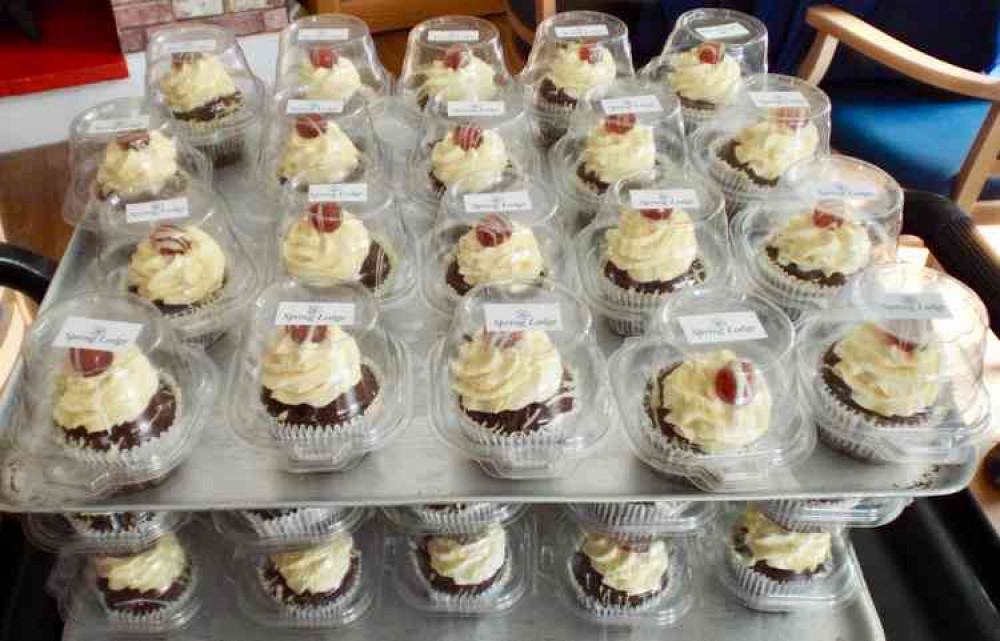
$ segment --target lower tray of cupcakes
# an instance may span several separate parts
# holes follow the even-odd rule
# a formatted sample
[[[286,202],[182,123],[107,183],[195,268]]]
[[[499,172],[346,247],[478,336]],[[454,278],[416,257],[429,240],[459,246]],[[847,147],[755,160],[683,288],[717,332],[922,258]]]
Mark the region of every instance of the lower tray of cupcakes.
[[[766,640],[773,638],[883,640],[882,630],[843,523],[876,525],[896,517],[906,502],[898,499],[845,499],[824,502],[694,503],[672,501],[541,506],[498,503],[459,503],[383,508],[253,510],[167,519],[161,514],[47,516],[50,523],[62,518],[70,540],[90,539],[94,545],[65,547],[48,585],[66,620],[64,639],[85,641],[108,638],[233,639],[247,640],[330,633],[345,639],[506,639],[511,638],[602,639],[614,628],[651,631],[669,629],[676,638]],[[148,534],[143,548],[116,545],[116,540],[133,540],[139,529]],[[37,523],[25,528],[37,540]]]

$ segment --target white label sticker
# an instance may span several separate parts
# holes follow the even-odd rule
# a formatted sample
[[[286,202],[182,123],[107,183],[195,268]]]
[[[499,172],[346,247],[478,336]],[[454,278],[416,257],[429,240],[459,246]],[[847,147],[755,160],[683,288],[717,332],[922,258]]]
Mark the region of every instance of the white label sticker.
[[[279,302],[274,324],[278,326],[299,325],[313,326],[322,325],[331,325],[350,326],[355,323],[355,307],[354,303],[302,302]]]
[[[70,316],[63,324],[53,344],[60,348],[79,348],[115,352],[128,348],[138,337],[144,326],[140,323],[95,319],[84,317]]]
[[[738,23],[728,23],[696,28],[695,31],[703,38],[710,40],[744,37],[750,35],[750,31],[744,26]]]
[[[758,108],[765,109],[788,107],[809,107],[807,99],[800,93],[795,91],[788,91],[786,92],[750,92],[751,99]]]
[[[615,115],[633,113],[658,113],[663,111],[662,106],[657,97],[653,95],[640,95],[638,96],[633,96],[601,100],[601,105],[605,114],[610,116]]]
[[[510,192],[501,192],[464,195],[464,206],[467,213],[479,214],[496,212],[500,213],[532,210],[532,204],[529,194],[525,191],[514,191]]]
[[[447,105],[449,117],[490,116],[502,116],[505,112],[505,104],[501,101],[449,101]]]
[[[174,54],[179,53],[207,53],[215,50],[217,44],[216,40],[210,39],[204,39],[202,40],[197,40],[169,43],[165,45],[164,50],[168,53]]]
[[[344,106],[344,102],[339,100],[288,100],[286,107],[286,114],[310,114],[315,113],[319,114],[332,113],[338,114],[343,112]]]
[[[667,190],[632,190],[629,193],[631,205],[636,210],[653,209],[698,208],[700,203],[696,189],[669,189]]]
[[[298,40],[306,42],[327,41],[343,41],[348,39],[349,35],[349,30],[345,28],[318,28],[314,29],[305,29],[298,32]]]
[[[533,329],[551,331],[558,331],[562,329],[560,309],[559,304],[517,304],[495,303],[484,305],[484,312],[486,323],[486,330],[490,332],[515,332]]]
[[[340,183],[338,184],[318,184],[310,185],[308,197],[310,203],[329,202],[367,202],[368,196],[367,183]]]
[[[553,29],[557,38],[570,38],[593,37],[608,36],[609,32],[607,26],[602,24],[584,25],[556,27]]]
[[[724,313],[686,316],[677,317],[688,343],[694,345],[721,342],[729,342],[758,340],[767,338],[767,334],[756,314],[752,312],[728,312]]]
[[[96,120],[90,123],[88,129],[89,133],[94,134],[100,134],[117,133],[127,131],[149,129],[150,117],[147,113],[133,116],[119,118]]]
[[[933,292],[924,293],[906,294],[886,293],[879,295],[875,303],[879,317],[886,319],[913,320],[925,320],[948,319],[953,317],[948,303],[939,293]]]
[[[178,198],[132,204],[126,204],[126,222],[130,223],[155,221],[182,218],[189,216],[189,207],[187,197]]]
[[[839,181],[835,182],[822,183],[815,188],[814,193],[817,199],[872,199],[877,197],[878,193],[878,189],[873,183],[858,181]]]
[[[437,43],[476,42],[480,39],[480,34],[478,30],[430,30],[427,35],[428,42]]]

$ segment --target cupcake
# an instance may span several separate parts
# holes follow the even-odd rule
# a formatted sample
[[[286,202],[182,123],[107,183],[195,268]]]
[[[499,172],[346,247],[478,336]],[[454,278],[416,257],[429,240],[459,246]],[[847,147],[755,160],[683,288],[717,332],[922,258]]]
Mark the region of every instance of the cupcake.
[[[141,536],[157,528],[163,522],[166,512],[77,512],[64,514],[63,518],[78,534],[86,538],[102,539],[113,537]]]
[[[174,534],[165,534],[150,548],[139,553],[120,556],[98,555],[93,557],[96,586],[101,602],[111,618],[127,623],[164,622],[187,603],[194,593],[196,578],[192,562]]]
[[[70,456],[89,464],[118,465],[141,464],[156,453],[170,438],[181,400],[178,386],[166,373],[157,371],[147,357],[134,345],[118,352],[76,348],[68,350],[68,358],[55,383],[55,392],[52,411],[59,441]]]
[[[492,66],[474,54],[469,46],[462,44],[455,44],[448,48],[443,56],[417,69],[412,82],[415,88],[415,97],[418,105],[422,110],[430,100],[442,102],[471,100],[476,101],[488,101],[495,97],[498,91],[496,80],[496,72]]]
[[[413,551],[414,561],[432,599],[459,602],[471,599],[483,600],[502,590],[504,585],[510,579],[510,568],[507,532],[501,527],[493,527],[484,533],[472,535],[428,536],[420,538]]]
[[[713,148],[716,159],[711,168],[721,186],[727,189],[758,190],[773,188],[785,172],[795,163],[815,156],[820,146],[820,136],[815,124],[809,118],[809,108],[784,107],[769,110],[769,116],[737,132],[733,138],[720,140]]]
[[[616,615],[643,610],[656,604],[666,591],[669,580],[670,555],[666,544],[661,538],[648,541],[625,541],[597,534],[585,534],[570,562],[570,570],[577,600],[583,609],[599,616]]]
[[[615,182],[629,175],[653,168],[656,164],[656,145],[652,127],[637,122],[636,114],[606,116],[598,126],[594,127],[587,135],[576,171],[581,189],[588,193],[602,194]]]
[[[159,87],[167,106],[175,118],[187,124],[195,134],[210,132],[223,126],[244,108],[244,98],[223,62],[212,54],[187,52],[172,54],[170,71],[159,80]]]
[[[586,504],[582,506],[603,524],[612,527],[650,526],[679,516],[688,510],[692,505],[692,501],[649,501],[647,502],[601,503]]]
[[[434,144],[431,151],[429,177],[433,191],[440,195],[447,188],[464,178],[476,174],[483,176],[483,180],[491,180],[496,173],[505,170],[512,164],[505,144],[499,133],[493,130],[486,130],[470,125],[463,125],[453,129],[450,134]],[[466,184],[466,189],[472,189],[471,185]]]
[[[178,165],[178,152],[175,141],[157,130],[127,132],[118,135],[108,143],[96,176],[96,196],[102,201],[112,199],[126,203],[167,198],[182,192],[187,183],[187,178]]]
[[[722,350],[691,354],[684,360],[656,371],[647,383],[644,400],[648,436],[655,447],[665,454],[714,454],[738,451],[761,439],[768,430],[771,411],[771,396],[764,378],[752,362],[738,358],[731,350]]]
[[[264,590],[286,614],[297,618],[326,617],[336,613],[345,603],[352,601],[353,593],[359,589],[361,570],[361,554],[354,544],[353,537],[348,534],[334,534],[319,544],[304,548],[270,554],[258,572],[258,578]]]
[[[670,55],[668,59],[669,69],[666,75],[667,81],[681,101],[685,119],[695,122],[703,121],[712,115],[720,105],[724,104],[741,84],[741,68],[739,62],[727,53],[725,44],[714,42],[705,42],[682,52]]]
[[[589,90],[606,88],[612,84],[617,74],[617,66],[609,50],[600,44],[576,42],[569,42],[559,46],[550,67],[539,82],[536,96],[535,109],[542,118],[539,125],[543,147],[549,147],[565,133],[569,115]]]
[[[192,314],[210,304],[218,298],[226,283],[226,257],[220,245],[205,231],[194,226],[159,225],[146,239],[137,244],[128,261],[126,276],[128,290],[151,302],[165,315],[174,317]]]
[[[348,101],[353,97],[366,89],[356,66],[348,57],[340,54],[336,49],[329,47],[313,47],[308,50],[308,55],[297,68],[298,84],[304,88],[304,98],[311,100],[333,100]]]
[[[338,125],[319,114],[305,114],[297,117],[292,131],[280,152],[280,162],[278,168],[278,182],[283,184],[300,173],[305,183],[340,183],[348,181],[360,171],[360,152],[351,139]]]
[[[515,279],[532,279],[544,275],[544,262],[537,240],[531,229],[500,214],[487,214],[475,226],[460,237],[446,273],[447,284],[460,297],[477,285]]]
[[[281,257],[285,272],[307,284],[323,286],[346,280],[358,281],[371,292],[378,293],[393,273],[395,258],[384,239],[373,237],[362,221],[335,202],[311,204],[308,214],[302,216],[287,229],[281,241]]]
[[[467,503],[426,504],[409,507],[410,512],[424,525],[444,531],[465,530],[482,522],[489,520],[491,516],[498,514],[508,514],[507,510],[500,509],[496,504],[485,502]]]
[[[239,513],[253,528],[260,537],[277,538],[288,536],[298,536],[308,533],[314,528],[330,520],[339,511],[333,509],[311,508],[292,508],[284,509],[241,510]]]
[[[339,434],[348,435],[352,428],[364,429],[357,424],[375,411],[378,406],[382,381],[373,363],[363,358],[355,339],[336,325],[301,326],[291,325],[277,328],[271,334],[263,356],[260,399],[273,423],[272,435],[279,440],[291,440],[317,438]]]

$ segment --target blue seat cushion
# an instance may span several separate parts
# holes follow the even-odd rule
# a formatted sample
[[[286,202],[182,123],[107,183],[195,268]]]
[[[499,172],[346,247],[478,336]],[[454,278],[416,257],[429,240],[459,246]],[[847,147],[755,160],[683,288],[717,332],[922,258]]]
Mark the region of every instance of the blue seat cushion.
[[[867,160],[879,166],[895,177],[903,187],[925,190],[951,196],[958,174],[988,111],[990,103],[986,101],[956,98],[903,83],[853,83],[833,83],[824,87],[830,95],[832,103],[832,146],[841,153]],[[1000,177],[988,180],[980,200],[1000,198]]]

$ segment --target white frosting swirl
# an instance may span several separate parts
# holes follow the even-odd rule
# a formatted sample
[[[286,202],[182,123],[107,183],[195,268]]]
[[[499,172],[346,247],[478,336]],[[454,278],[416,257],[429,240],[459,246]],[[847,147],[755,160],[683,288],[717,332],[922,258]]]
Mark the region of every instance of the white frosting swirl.
[[[531,229],[512,221],[513,232],[510,238],[498,245],[487,247],[479,242],[475,228],[471,229],[459,239],[456,257],[459,272],[468,284],[475,285],[519,278],[533,278],[539,276],[544,268],[544,261],[534,234]]]
[[[130,258],[127,273],[127,286],[137,288],[138,294],[147,300],[158,301],[170,305],[189,305],[206,299],[222,288],[225,276],[226,259],[221,247],[210,235],[194,226],[185,226],[181,228],[183,235],[192,245],[184,254],[162,255],[152,239],[148,238],[139,243]]]
[[[494,527],[484,535],[471,541],[464,541],[457,537],[442,536],[430,537],[425,548],[430,558],[430,567],[438,574],[448,578],[458,585],[477,585],[483,583],[496,575],[502,568],[506,560],[507,535],[502,527]]]
[[[178,173],[176,142],[157,131],[149,131],[149,142],[140,148],[122,148],[116,140],[110,141],[105,150],[105,154],[98,171],[96,179],[99,186],[105,193],[113,193],[128,197],[150,194],[159,194],[167,182]]]
[[[460,396],[463,407],[470,411],[495,413],[520,409],[532,403],[543,403],[553,398],[559,391],[563,376],[563,366],[559,352],[543,330],[527,330],[512,346],[501,346],[506,334],[494,335],[481,331],[470,341],[466,341],[459,347],[458,358],[451,361],[450,368],[453,390]]]
[[[724,103],[739,85],[741,80],[741,68],[733,57],[723,53],[721,59],[715,64],[702,62],[699,57],[699,48],[695,47],[681,53],[670,56],[669,63],[671,68],[667,76],[668,81],[673,90],[680,96],[690,100],[707,102],[717,106]]]
[[[318,343],[309,339],[300,344],[296,342],[284,327],[277,328],[269,338],[262,364],[261,382],[279,402],[289,405],[307,404],[313,407],[325,407],[357,385],[362,377],[360,351],[354,338],[342,330],[338,325],[326,326],[326,336]]]
[[[418,74],[425,78],[424,82],[417,90],[418,95],[445,101],[473,100],[480,101],[491,100],[496,94],[495,69],[477,56],[469,54],[468,64],[455,69],[448,66],[441,60],[437,60],[419,69]]]
[[[320,233],[312,223],[309,215],[303,216],[288,229],[282,243],[281,254],[286,273],[314,284],[330,284],[336,281],[353,279],[359,275],[363,263],[371,249],[371,237],[362,221],[346,211],[341,211],[340,227],[331,233]]]
[[[572,98],[581,99],[589,89],[609,87],[613,82],[617,74],[616,64],[609,50],[599,45],[583,45],[576,43],[570,43],[557,49],[549,71],[546,77],[559,89]],[[588,62],[580,58],[580,49],[582,45],[595,50],[597,58],[596,62]]]
[[[354,556],[354,546],[352,537],[348,534],[335,534],[322,543],[303,549],[276,553],[269,555],[269,561],[291,590],[299,596],[308,592],[315,595],[332,592],[341,586],[350,569]]]
[[[363,86],[361,77],[355,65],[348,57],[340,55],[331,68],[313,65],[309,59],[304,60],[299,67],[298,72],[299,84],[305,88],[305,98],[312,100],[349,100]]]
[[[94,557],[94,566],[97,577],[107,580],[109,589],[115,591],[130,589],[142,592],[166,593],[185,572],[189,566],[187,554],[173,533],[168,533],[158,539],[154,546],[140,553],[123,556],[106,556],[98,555]]]
[[[662,408],[669,411],[667,419],[681,436],[704,451],[710,453],[731,451],[753,443],[764,435],[770,426],[771,400],[765,378],[758,371],[754,377],[752,398],[746,404],[736,405],[723,400],[716,389],[716,376],[720,370],[739,360],[735,354],[727,349],[691,355],[667,376],[657,394],[652,395],[651,401],[653,408]]]
[[[674,209],[666,220],[650,220],[639,211],[622,206],[619,225],[607,231],[605,237],[607,245],[605,258],[638,282],[669,281],[686,272],[697,257],[698,249],[693,223],[687,212],[681,209]]]
[[[178,113],[190,112],[219,98],[231,95],[237,92],[237,88],[225,65],[215,56],[207,54],[193,56],[193,60],[171,66],[171,70],[160,79],[159,86],[168,105],[173,112]]]
[[[765,244],[778,249],[777,262],[782,265],[794,264],[805,270],[819,270],[828,277],[837,273],[849,276],[870,264],[872,254],[872,243],[867,231],[862,225],[846,220],[836,225],[820,227],[814,223],[813,212],[792,216],[775,231]]]
[[[814,123],[808,122],[803,128],[793,129],[781,123],[769,120],[765,120],[741,130],[735,139],[734,155],[739,162],[749,166],[758,176],[770,180],[778,179],[790,167],[797,162],[815,156],[819,143],[819,135]]]
[[[73,368],[68,360],[55,382],[55,401],[53,415],[56,424],[67,429],[84,428],[89,434],[110,431],[113,426],[136,420],[148,406],[159,386],[159,378],[151,363],[141,351],[134,345],[125,350],[114,354],[111,365],[98,375],[84,376]]]
[[[852,400],[862,407],[885,417],[898,416],[909,417],[926,410],[932,406],[940,395],[943,355],[940,343],[932,342],[917,346],[913,351],[907,351],[898,345],[887,332],[871,322],[866,322],[853,329],[834,346],[834,353],[841,361],[832,369],[850,389]]]
[[[343,181],[358,167],[360,152],[351,140],[335,122],[326,121],[326,131],[312,138],[302,137],[298,132],[293,130],[284,147],[278,173],[280,177],[290,179],[304,172],[304,180],[310,183],[335,183]]]
[[[656,161],[656,146],[652,128],[646,125],[638,124],[624,134],[610,132],[603,123],[591,130],[587,137],[581,157],[585,169],[595,172],[601,181],[609,184],[634,173],[653,168]]]
[[[505,143],[497,132],[490,130],[482,130],[482,143],[477,147],[465,150],[456,142],[454,132],[448,135],[433,146],[431,153],[431,171],[436,178],[446,186],[450,186],[465,177],[480,172],[498,172],[504,170],[510,162]],[[483,174],[483,180],[492,180],[496,174]]]
[[[666,544],[663,540],[656,540],[641,548],[632,549],[609,537],[593,534],[587,534],[580,549],[588,558],[592,566],[601,576],[602,584],[631,596],[643,595],[662,589],[669,564],[669,556]]]
[[[816,572],[831,556],[832,538],[830,533],[826,532],[805,533],[788,531],[751,506],[737,525],[747,530],[743,540],[751,555],[749,559],[742,557],[747,565],[751,566],[761,561],[771,568],[797,573]]]

